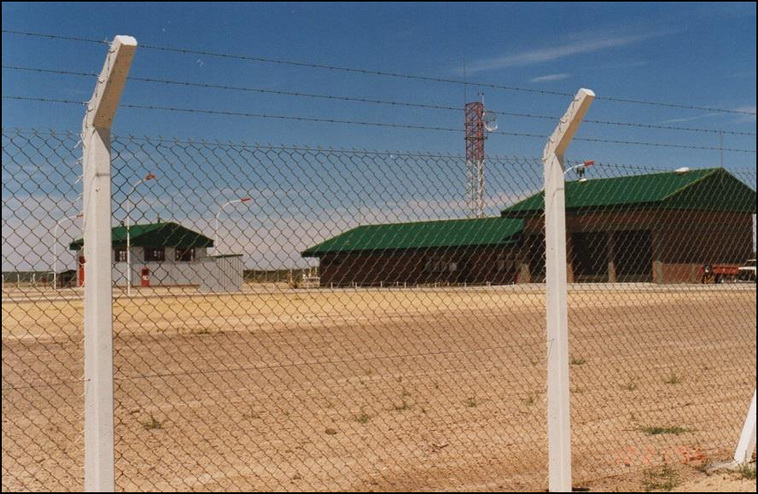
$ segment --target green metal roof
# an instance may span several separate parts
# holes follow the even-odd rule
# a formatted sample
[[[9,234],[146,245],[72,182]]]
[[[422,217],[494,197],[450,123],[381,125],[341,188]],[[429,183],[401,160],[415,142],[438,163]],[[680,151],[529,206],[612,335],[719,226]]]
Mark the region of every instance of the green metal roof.
[[[200,247],[213,247],[212,239],[173,222],[154,223],[130,226],[130,242],[133,247],[177,247],[181,248]],[[122,248],[126,246],[126,226],[117,226],[112,229],[112,247],[117,248]],[[83,239],[79,238],[73,241],[68,247],[72,250],[77,250],[83,247]]]
[[[523,221],[517,220],[495,217],[487,218],[432,221],[408,223],[366,225],[357,227],[325,241],[302,252],[303,257],[318,257],[328,253],[340,252],[431,248],[497,245],[507,245],[516,241],[514,236],[522,231]]]
[[[566,182],[566,209],[575,211],[604,209],[613,207],[640,208],[685,209],[755,213],[757,192],[722,168],[710,169],[692,170],[683,173],[669,172],[609,178],[589,179],[584,182],[574,181]],[[544,192],[540,192],[503,210],[501,214],[505,217],[523,217],[544,213]]]

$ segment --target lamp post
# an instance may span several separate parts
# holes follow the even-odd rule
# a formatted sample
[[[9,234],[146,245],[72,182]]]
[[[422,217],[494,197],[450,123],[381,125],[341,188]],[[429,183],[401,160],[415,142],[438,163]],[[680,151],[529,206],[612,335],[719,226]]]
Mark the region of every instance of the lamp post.
[[[82,213],[75,215],[62,218],[57,221],[54,230],[54,259],[53,276],[53,280],[54,290],[58,290],[57,282],[58,260],[58,234],[59,228],[61,223],[67,220],[73,220],[84,217]]]
[[[149,172],[146,176],[135,183],[129,192],[126,197],[126,243],[127,265],[127,295],[131,295],[132,278],[131,265],[131,253],[130,230],[130,220],[131,202],[129,197],[139,185],[145,182],[156,179],[155,175]]]
[[[579,182],[585,182],[588,180],[584,176],[586,169],[596,163],[592,160],[588,160],[578,165],[575,165],[568,168],[563,172],[565,176],[569,171],[577,169],[577,174],[580,178],[579,177]]]
[[[218,253],[218,237],[219,217],[222,212],[226,206],[237,203],[244,203],[252,200],[252,197],[245,197],[235,200],[229,201],[223,204],[215,216],[214,235],[214,248],[217,255]]]

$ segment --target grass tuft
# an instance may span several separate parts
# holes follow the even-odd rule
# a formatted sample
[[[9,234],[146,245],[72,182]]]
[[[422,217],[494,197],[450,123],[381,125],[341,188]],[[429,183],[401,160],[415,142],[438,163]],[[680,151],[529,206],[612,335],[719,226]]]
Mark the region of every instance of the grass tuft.
[[[147,430],[158,430],[162,429],[163,424],[151,414],[149,419],[142,423],[143,427]]]
[[[737,470],[741,478],[749,480],[756,480],[756,463],[744,463],[739,466]]]
[[[675,371],[671,371],[664,381],[664,383],[671,385],[675,385],[679,384],[683,382],[683,380]]]
[[[658,491],[670,491],[679,485],[680,482],[678,473],[668,464],[666,463],[659,467],[647,469],[643,472],[643,483],[642,487],[645,492]]]
[[[671,434],[676,435],[680,435],[685,433],[692,432],[692,429],[682,427],[678,426],[649,426],[647,427],[641,427],[640,430],[644,433],[651,436]]]

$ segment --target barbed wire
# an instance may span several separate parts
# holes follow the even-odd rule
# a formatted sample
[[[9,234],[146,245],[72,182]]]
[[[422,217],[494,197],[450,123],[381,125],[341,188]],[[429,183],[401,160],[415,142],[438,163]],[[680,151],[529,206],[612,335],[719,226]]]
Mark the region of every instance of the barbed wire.
[[[73,100],[53,98],[31,97],[27,97],[12,95],[3,95],[2,99],[39,102],[68,104],[85,105],[87,102]]]
[[[209,146],[234,149],[259,149],[301,152],[320,151],[328,151],[332,153],[402,157],[406,156],[434,158],[457,159],[465,159],[464,155],[454,153],[409,151],[397,150],[298,145],[292,145],[236,141],[230,141],[156,136],[143,136],[128,134],[114,134],[114,138],[118,138],[128,141],[135,141],[151,143],[179,144]],[[681,165],[673,164],[668,167],[643,163],[616,163],[596,161],[592,168],[611,167],[653,172],[668,172]],[[46,130],[15,128],[2,128],[3,134],[27,135],[36,136],[68,136],[79,135],[74,131],[62,129],[50,129]],[[490,165],[503,161],[518,161],[539,163],[540,159],[528,156],[512,155],[488,155],[487,160]],[[730,164],[729,168],[732,173],[745,175],[755,176],[754,164]],[[718,167],[714,164],[699,164],[687,163],[686,166],[695,169],[704,169]],[[583,164],[584,160],[567,159],[567,166]],[[79,103],[74,100],[70,103]]]
[[[371,104],[376,104],[414,108],[460,112],[461,107],[401,101],[323,94],[301,92],[216,84],[129,76],[130,81],[171,85],[209,89],[257,93],[331,100]],[[756,136],[756,133],[704,128],[687,127],[591,119],[585,119],[584,123],[663,130],[746,136]],[[94,73],[15,66],[11,65],[3,65],[2,69],[40,73],[47,73],[87,77],[95,77],[99,74]],[[557,117],[546,115],[539,115],[526,113],[510,112],[497,109],[492,109],[491,111],[499,115],[520,118],[547,120],[554,121]]]
[[[729,148],[687,145],[683,145],[666,143],[662,143],[643,141],[619,140],[599,138],[589,137],[574,137],[573,140],[579,141],[629,145],[633,145],[655,147],[660,147],[682,149],[700,150],[719,151],[723,151],[743,153],[756,153],[756,150],[752,150],[736,148]]]
[[[456,133],[462,133],[463,129],[447,127],[438,127],[382,122],[376,122],[342,119],[337,119],[261,113],[241,112],[222,110],[187,108],[151,105],[141,105],[122,103],[119,107],[144,110],[217,115],[228,116],[310,122],[367,126],[387,128],[433,131]],[[683,149],[718,151],[741,153],[756,153],[756,151],[745,149],[686,145],[640,141],[618,140],[590,137],[581,138],[577,137],[573,140],[590,142]],[[82,105],[86,103],[77,101],[61,99],[24,97],[12,95],[2,95],[3,99]],[[522,137],[546,139],[547,135],[518,132],[495,131],[488,134],[515,137]]]
[[[2,34],[8,34],[42,38],[47,39],[61,40],[70,41],[92,43],[107,45],[110,45],[111,41],[109,40],[99,40],[91,38],[86,38],[74,36],[69,36],[46,33],[39,33],[19,30],[3,29]]]
[[[458,79],[426,76],[324,64],[320,64],[262,57],[180,48],[168,47],[149,44],[140,44],[142,49],[213,57],[308,68],[376,76],[397,78],[420,81],[461,85],[521,92],[533,94],[574,97],[572,93],[556,91],[551,91],[488,83],[466,81]],[[756,115],[756,111],[720,108],[714,107],[642,100],[609,96],[600,96],[595,99],[619,103],[665,107],[691,110],[750,115]],[[17,35],[102,44],[108,44],[108,42],[95,39],[3,29],[2,33]]]

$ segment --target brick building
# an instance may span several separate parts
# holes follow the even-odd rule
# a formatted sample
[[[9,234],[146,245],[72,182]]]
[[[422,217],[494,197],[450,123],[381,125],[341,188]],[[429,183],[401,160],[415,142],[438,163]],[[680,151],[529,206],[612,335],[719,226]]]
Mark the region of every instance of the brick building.
[[[570,282],[630,282],[643,281],[661,283],[694,282],[700,279],[700,271],[705,264],[742,264],[753,254],[753,217],[756,207],[756,192],[722,168],[682,171],[566,182],[566,223]],[[503,210],[502,217],[523,219],[524,223],[522,251],[526,253],[527,268],[521,281],[544,281],[544,193],[538,193]]]
[[[640,282],[675,283],[699,281],[702,267],[707,264],[741,264],[753,254],[753,217],[756,207],[756,191],[722,168],[708,169],[573,181],[566,184],[568,274],[570,282]],[[307,249],[302,256],[319,258],[321,286],[448,283],[455,284],[498,284],[542,282],[545,276],[544,247],[544,194],[540,192],[503,210],[500,218],[485,218],[360,226]]]

